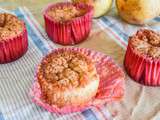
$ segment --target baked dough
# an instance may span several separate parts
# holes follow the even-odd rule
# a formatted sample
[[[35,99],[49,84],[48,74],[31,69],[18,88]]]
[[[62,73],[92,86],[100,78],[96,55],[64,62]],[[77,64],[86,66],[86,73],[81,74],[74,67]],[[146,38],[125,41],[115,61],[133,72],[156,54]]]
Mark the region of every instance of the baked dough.
[[[7,40],[7,38],[12,38],[20,34],[21,34],[24,29],[24,23],[15,16],[11,14],[7,13],[0,13],[0,41],[3,40]]]
[[[42,92],[43,99],[49,104],[52,105],[57,105],[58,107],[71,106],[69,105],[75,106],[84,105],[91,100],[96,94],[98,89],[99,83],[99,77],[97,74],[96,68],[94,63],[86,56],[78,52],[67,50],[68,51],[53,52],[46,56],[38,67],[37,78],[41,88]]]
[[[152,58],[160,58],[160,34],[157,33],[151,30],[145,29],[141,30],[139,30],[136,35],[135,35],[131,37],[130,37],[129,41],[131,46],[136,52],[137,53],[141,55],[145,55]]]
[[[54,7],[48,10],[47,14],[56,21],[59,22],[63,22],[71,20],[77,17],[83,16],[83,15],[88,11],[83,8],[83,9],[78,8],[73,5],[63,5],[65,6],[58,7]]]

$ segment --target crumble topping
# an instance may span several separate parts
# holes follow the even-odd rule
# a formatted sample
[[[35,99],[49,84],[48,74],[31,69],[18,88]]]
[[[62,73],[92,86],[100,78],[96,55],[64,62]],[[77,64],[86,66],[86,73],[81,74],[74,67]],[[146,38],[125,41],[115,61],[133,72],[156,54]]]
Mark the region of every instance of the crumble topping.
[[[130,38],[133,49],[135,49],[140,54],[146,55],[153,58],[160,58],[160,34],[157,33],[151,30],[150,30],[144,29],[146,30],[139,30],[136,35],[135,35],[131,37]]]
[[[79,9],[72,5],[68,6],[66,6],[55,8],[51,8],[48,12],[47,14],[52,17],[55,21],[62,22],[68,21],[74,18],[84,15],[86,10],[82,9]]]
[[[20,20],[19,21],[17,17],[11,14],[5,13],[0,13],[0,40],[4,40],[9,37],[13,37],[17,35],[18,34],[19,34],[23,31],[22,22]]]
[[[68,88],[69,86],[73,87],[77,87],[86,83],[88,79],[86,79],[87,77],[92,76],[95,74],[96,74],[94,65],[92,65],[92,61],[91,61],[85,56],[79,53],[73,52],[66,52],[68,51],[61,53],[52,53],[45,58],[39,68],[39,78],[46,82],[48,83],[46,84],[52,84],[50,85],[58,87],[57,86],[61,88]],[[40,82],[42,82],[41,80]]]

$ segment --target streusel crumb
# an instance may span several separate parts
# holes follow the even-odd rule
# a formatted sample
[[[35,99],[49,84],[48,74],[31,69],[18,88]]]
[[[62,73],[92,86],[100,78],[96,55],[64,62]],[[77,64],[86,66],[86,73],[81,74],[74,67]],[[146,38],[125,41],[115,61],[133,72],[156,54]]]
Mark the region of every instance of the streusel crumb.
[[[49,55],[42,63],[40,67],[40,71],[42,72],[44,76],[46,81],[49,83],[56,85],[55,86],[64,87],[73,86],[71,87],[76,87],[81,84],[82,84],[81,79],[85,79],[84,78],[86,75],[86,78],[89,73],[93,68],[93,66],[90,66],[90,61],[84,56],[78,53],[74,53],[63,52],[65,53],[58,54],[52,55],[54,54]],[[86,80],[85,82],[87,82]]]
[[[85,10],[83,10],[79,9],[72,5],[73,6],[65,6],[57,8],[51,8],[48,12],[47,14],[52,17],[55,21],[62,22],[68,21],[74,18],[81,16],[85,14]]]
[[[19,34],[23,31],[23,25],[21,21],[15,16],[11,14],[5,13],[1,13],[0,16],[0,40],[4,40],[8,38],[13,37]]]
[[[150,30],[144,29],[146,30],[141,30],[137,32],[137,34],[131,37],[130,38],[131,41],[130,41],[133,48],[134,49],[140,54],[146,55],[153,58],[160,58],[160,34],[157,33],[151,30]]]

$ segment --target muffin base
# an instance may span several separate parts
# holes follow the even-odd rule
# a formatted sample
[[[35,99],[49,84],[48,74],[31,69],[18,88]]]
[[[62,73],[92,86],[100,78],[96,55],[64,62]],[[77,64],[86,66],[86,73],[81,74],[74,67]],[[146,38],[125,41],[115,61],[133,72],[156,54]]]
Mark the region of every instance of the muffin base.
[[[149,86],[160,86],[160,60],[156,59],[153,59],[148,57],[144,55],[140,55],[133,50],[130,44],[129,44],[127,48],[126,54],[125,56],[124,65],[127,72],[133,80],[141,84]]]
[[[9,38],[6,40],[0,41],[0,64],[8,63],[16,60],[24,55],[27,51],[28,47],[28,43],[27,32],[26,28],[24,28],[23,32],[15,37],[11,38]]]
[[[45,28],[48,35],[51,40],[56,43],[64,45],[73,45],[81,42],[85,40],[88,36],[90,32],[91,28],[92,21],[93,9],[92,7],[87,5],[81,4],[76,4],[65,2],[67,3],[62,3],[52,4],[48,5],[48,6],[44,11]],[[47,15],[47,11],[51,8],[63,8],[63,6],[71,6],[69,5],[73,5],[78,8],[86,8],[87,11],[83,16],[77,17],[69,21],[68,21],[61,23],[56,21],[49,16]]]

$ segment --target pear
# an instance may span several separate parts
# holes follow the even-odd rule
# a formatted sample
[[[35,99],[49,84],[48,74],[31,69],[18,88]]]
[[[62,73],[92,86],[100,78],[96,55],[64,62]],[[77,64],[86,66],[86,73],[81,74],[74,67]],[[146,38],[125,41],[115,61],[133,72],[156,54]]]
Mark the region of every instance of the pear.
[[[112,5],[112,0],[71,0],[74,2],[85,3],[93,6],[94,8],[94,18],[100,17],[101,16],[108,12]]]
[[[112,0],[93,0],[94,2],[93,1],[94,11],[94,17],[96,18],[101,16],[108,12],[112,5]]]
[[[146,24],[146,23],[160,14],[160,0],[116,0],[116,4],[118,11],[119,14],[122,18],[123,19],[128,22],[128,23],[141,25]]]

